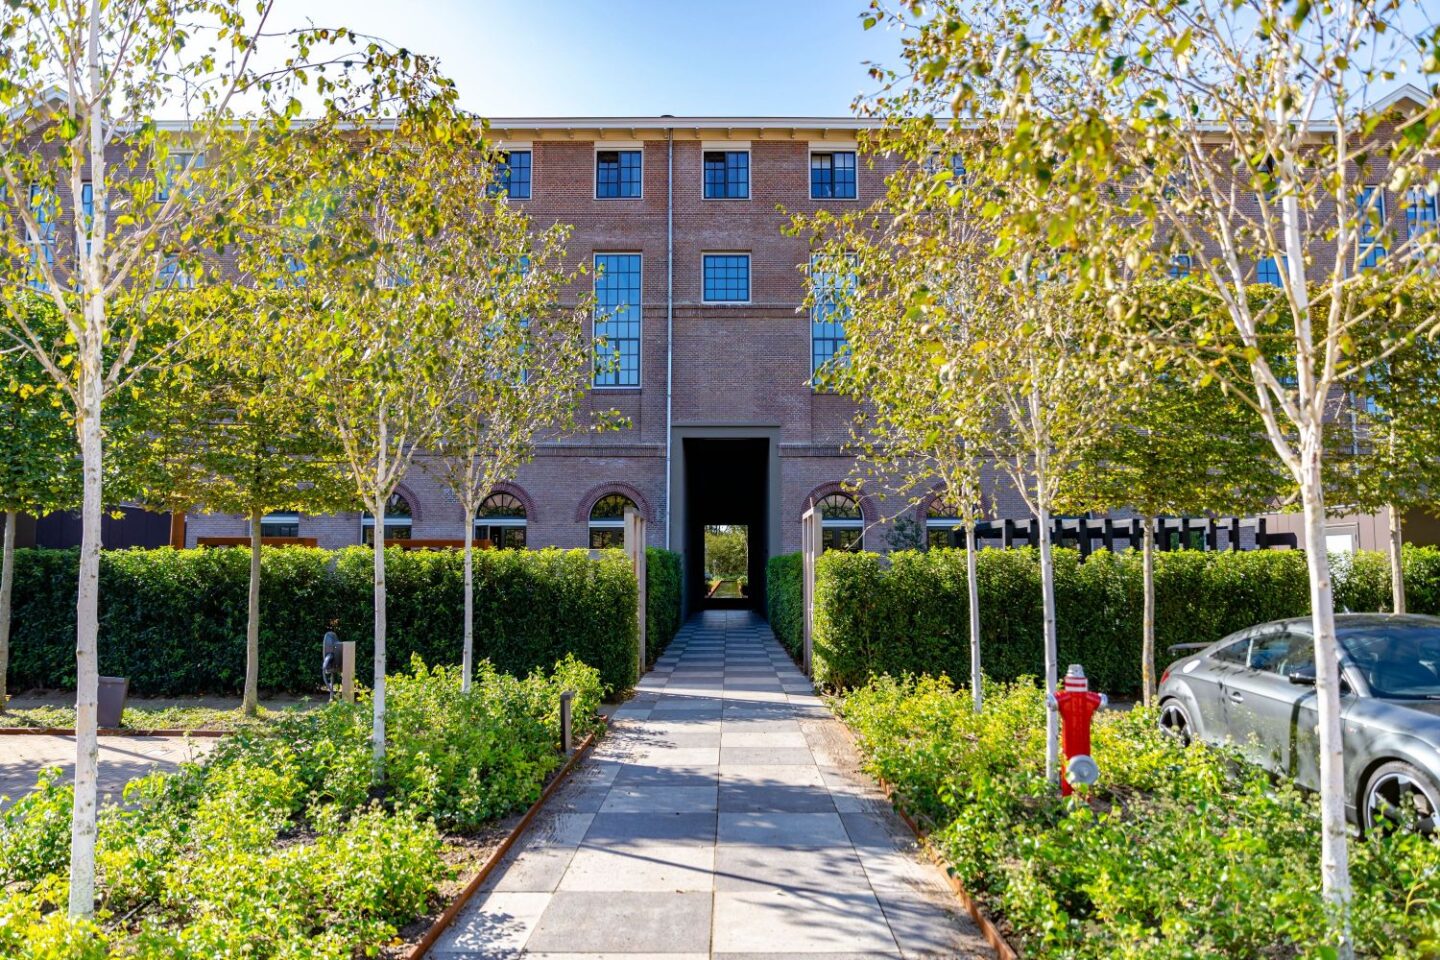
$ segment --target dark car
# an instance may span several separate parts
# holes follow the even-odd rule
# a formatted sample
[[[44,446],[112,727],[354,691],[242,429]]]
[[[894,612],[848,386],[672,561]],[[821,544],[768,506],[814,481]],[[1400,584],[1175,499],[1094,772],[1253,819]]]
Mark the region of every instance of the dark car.
[[[1414,816],[1416,829],[1432,831],[1440,804],[1440,617],[1345,613],[1335,618],[1340,647],[1342,732],[1347,815],[1366,830]],[[1266,623],[1236,633],[1176,661],[1163,673],[1158,691],[1162,726],[1182,739],[1234,744],[1247,758],[1310,789],[1318,789],[1318,742],[1312,621],[1306,618]]]

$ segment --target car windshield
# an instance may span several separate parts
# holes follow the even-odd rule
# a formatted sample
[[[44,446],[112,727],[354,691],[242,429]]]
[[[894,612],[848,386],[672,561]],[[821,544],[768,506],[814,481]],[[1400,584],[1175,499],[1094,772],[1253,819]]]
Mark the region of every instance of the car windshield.
[[[1404,699],[1440,699],[1440,628],[1424,626],[1379,625],[1342,632],[1340,640],[1350,658],[1367,679],[1373,696],[1381,698]]]

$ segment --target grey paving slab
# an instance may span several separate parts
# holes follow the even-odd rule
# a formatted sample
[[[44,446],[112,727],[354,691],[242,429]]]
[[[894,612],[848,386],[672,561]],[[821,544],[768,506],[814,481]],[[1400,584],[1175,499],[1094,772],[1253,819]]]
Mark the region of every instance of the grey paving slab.
[[[610,732],[537,820],[530,834],[465,911],[431,954],[444,960],[499,957],[532,960],[758,960],[796,956],[813,960],[909,960],[913,957],[985,957],[993,954],[950,895],[940,871],[923,859],[875,784],[860,774],[851,741],[762,623],[745,611],[710,612],[687,623],[632,701],[614,711]]]

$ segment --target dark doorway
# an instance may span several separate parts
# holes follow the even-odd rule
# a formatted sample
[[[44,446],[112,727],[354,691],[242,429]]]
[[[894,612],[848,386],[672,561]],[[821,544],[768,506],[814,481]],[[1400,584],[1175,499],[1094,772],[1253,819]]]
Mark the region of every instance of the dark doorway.
[[[764,608],[764,580],[767,555],[767,466],[769,443],[767,439],[685,438],[685,568],[692,609],[721,608]],[[744,536],[745,556],[743,580],[733,569],[734,561],[720,564],[725,568],[715,579],[723,581],[712,597],[709,577],[715,557],[707,557],[707,528],[710,532],[710,554],[717,553],[717,533],[729,538]]]

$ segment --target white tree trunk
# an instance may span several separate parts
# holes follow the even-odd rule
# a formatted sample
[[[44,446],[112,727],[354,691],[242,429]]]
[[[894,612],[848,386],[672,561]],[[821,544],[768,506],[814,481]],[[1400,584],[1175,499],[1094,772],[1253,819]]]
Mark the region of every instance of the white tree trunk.
[[[981,626],[979,606],[977,546],[975,524],[972,520],[965,524],[968,604],[972,695],[974,709],[978,714],[983,706],[981,647]]]
[[[463,618],[462,665],[462,693],[470,692],[473,669],[473,540],[475,511],[466,505],[463,565]]]
[[[94,295],[87,305],[87,334],[81,372],[81,402],[77,413],[83,468],[82,533],[78,575],[76,656],[76,757],[72,821],[69,910],[71,917],[92,917],[94,909],[97,794],[98,604],[102,509],[101,363],[97,316],[103,317],[103,303]]]
[[[4,521],[3,544],[0,548],[0,714],[5,711],[8,698],[7,682],[9,653],[9,640],[12,612],[12,598],[14,567],[15,529],[18,517],[17,511],[12,509],[5,512]]]
[[[1058,687],[1058,650],[1053,559],[1051,539],[1051,518],[1048,505],[1042,503],[1037,512],[1037,519],[1040,527],[1039,542],[1042,588],[1045,671],[1045,688],[1047,694],[1053,696]],[[1059,783],[1059,713],[1051,708],[1046,710],[1046,777],[1053,783]]]
[[[1406,614],[1406,591],[1403,564],[1403,534],[1399,509],[1393,504],[1387,507],[1389,526],[1389,556],[1392,584],[1392,609],[1395,614]]]
[[[1155,519],[1147,516],[1144,520],[1144,529],[1142,541],[1142,582],[1143,604],[1142,627],[1142,699],[1145,706],[1152,706],[1156,691],[1155,666],[1155,609],[1156,605],[1154,571],[1155,538],[1154,533]]]
[[[254,717],[258,712],[258,694],[261,552],[261,537],[262,513],[258,509],[252,511],[250,519],[250,564],[247,609],[246,650],[246,665],[242,707],[244,715]]]
[[[373,679],[373,720],[372,739],[375,783],[380,783],[384,780],[385,743],[386,601],[384,523],[384,511],[385,503],[382,499],[378,504],[379,509],[372,508],[372,515],[377,518],[375,527],[373,588],[374,592],[374,656]]]
[[[1312,609],[1318,724],[1321,815],[1321,885],[1342,938],[1339,956],[1352,959],[1354,952],[1349,932],[1350,882],[1348,866],[1347,831],[1341,731],[1340,676],[1330,568],[1325,539],[1325,506],[1319,452],[1313,448],[1305,450],[1301,493],[1304,506],[1305,540]]]

